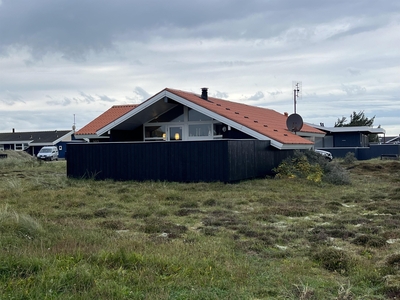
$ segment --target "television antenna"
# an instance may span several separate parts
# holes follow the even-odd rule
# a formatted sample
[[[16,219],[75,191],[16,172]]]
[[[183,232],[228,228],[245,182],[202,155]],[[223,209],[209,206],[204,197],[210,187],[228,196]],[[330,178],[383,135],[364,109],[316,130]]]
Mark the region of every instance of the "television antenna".
[[[75,114],[73,114],[73,118],[74,120],[72,128],[72,129],[74,132],[76,128],[75,121]]]
[[[292,81],[292,86],[294,101],[294,114],[296,114],[297,99],[302,97],[302,82],[300,81]]]

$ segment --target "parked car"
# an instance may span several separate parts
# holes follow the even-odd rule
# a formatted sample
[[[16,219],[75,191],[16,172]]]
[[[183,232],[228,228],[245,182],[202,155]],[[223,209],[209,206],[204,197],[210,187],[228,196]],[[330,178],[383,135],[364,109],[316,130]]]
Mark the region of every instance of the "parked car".
[[[57,147],[53,146],[45,146],[44,148],[43,146],[37,155],[37,158],[43,160],[50,160],[48,161],[58,160],[58,155],[59,155]]]
[[[331,153],[331,152],[323,150],[317,149],[315,149],[315,152],[321,155],[330,161],[332,161],[333,157]]]

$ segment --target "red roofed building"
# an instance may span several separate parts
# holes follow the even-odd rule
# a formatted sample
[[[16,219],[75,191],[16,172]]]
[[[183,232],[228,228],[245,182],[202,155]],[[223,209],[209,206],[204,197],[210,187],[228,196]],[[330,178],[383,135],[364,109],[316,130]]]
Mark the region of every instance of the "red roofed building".
[[[139,105],[128,105],[114,106],[78,131],[75,136],[82,138],[87,138],[93,141],[172,141],[181,140],[185,141],[223,139],[247,139],[270,140],[272,146],[278,149],[312,149],[316,137],[323,137],[325,133],[315,128],[305,124],[299,132],[293,132],[287,129],[287,114],[277,112],[273,110],[215,98],[208,96],[207,89],[203,89],[202,95],[173,89],[167,88],[160,92]]]
[[[280,113],[273,110],[229,101],[208,96],[208,90],[204,87],[201,94],[166,88],[137,106],[114,106],[77,132],[76,136],[91,141],[91,143],[68,144],[67,175],[71,177],[122,180],[158,180],[188,182],[211,181],[233,182],[246,179],[267,176],[285,158],[292,155],[295,149],[313,149],[315,140],[324,137],[325,133],[296,119],[286,113]],[[296,128],[297,132],[287,129]]]

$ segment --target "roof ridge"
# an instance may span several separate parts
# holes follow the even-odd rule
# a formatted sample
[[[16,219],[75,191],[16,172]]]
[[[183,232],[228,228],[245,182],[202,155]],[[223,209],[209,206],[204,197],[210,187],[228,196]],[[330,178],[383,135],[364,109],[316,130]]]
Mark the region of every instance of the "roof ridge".
[[[111,106],[113,107],[128,107],[137,106],[140,104],[118,104],[116,105]]]

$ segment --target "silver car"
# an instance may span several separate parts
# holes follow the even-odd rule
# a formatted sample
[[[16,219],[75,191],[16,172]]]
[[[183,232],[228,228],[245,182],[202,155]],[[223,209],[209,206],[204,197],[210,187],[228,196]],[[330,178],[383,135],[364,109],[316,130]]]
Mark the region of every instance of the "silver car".
[[[317,149],[315,149],[315,152],[318,153],[323,156],[330,161],[332,161],[333,157],[331,153],[328,151]]]

